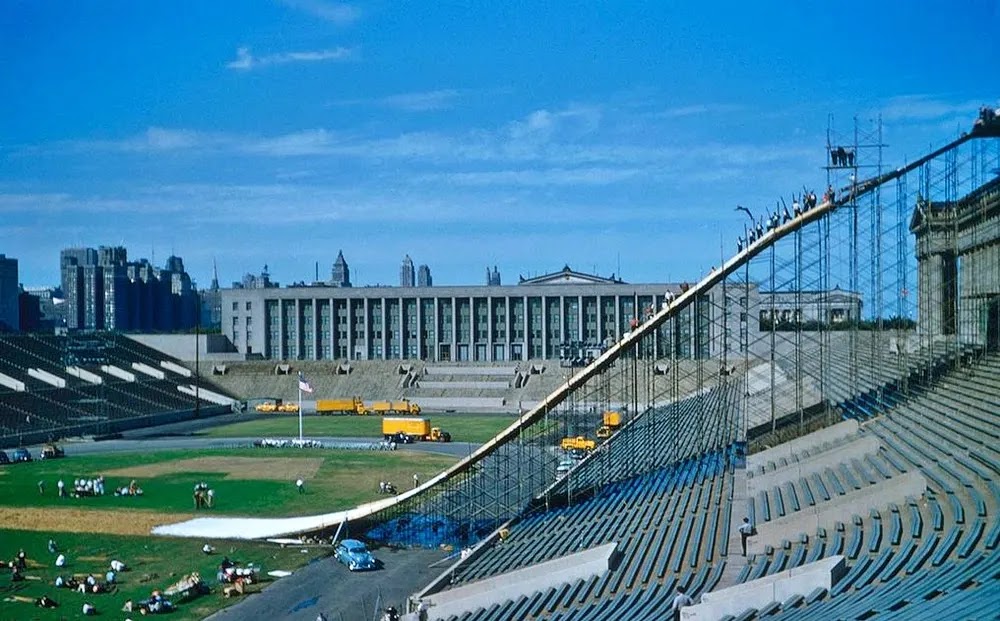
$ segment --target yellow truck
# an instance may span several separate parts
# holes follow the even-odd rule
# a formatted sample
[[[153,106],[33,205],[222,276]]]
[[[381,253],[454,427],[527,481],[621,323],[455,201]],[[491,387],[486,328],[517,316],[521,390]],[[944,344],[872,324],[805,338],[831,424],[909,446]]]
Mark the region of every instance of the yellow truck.
[[[420,406],[406,399],[398,401],[376,401],[372,403],[371,410],[373,413],[382,415],[391,414],[400,414],[419,415],[421,411]]]
[[[599,427],[596,433],[598,438],[609,438],[621,425],[621,415],[619,412],[610,410],[603,413],[603,421],[601,427]]]
[[[411,443],[417,440],[444,442],[451,442],[451,434],[438,427],[432,427],[429,419],[419,418],[395,418],[387,417],[382,419],[382,432],[385,440],[400,443]]]
[[[281,404],[277,406],[277,411],[284,413],[298,413],[299,407],[297,403],[286,403]]]
[[[316,410],[318,414],[344,414],[365,415],[370,412],[360,397],[355,396],[351,398],[329,399],[320,399],[316,401]]]
[[[596,448],[596,442],[583,436],[578,436],[574,438],[568,437],[561,440],[561,448],[568,451],[576,449],[588,450],[592,450]]]
[[[278,411],[276,403],[270,402],[263,402],[255,406],[255,410],[260,413],[274,413]]]

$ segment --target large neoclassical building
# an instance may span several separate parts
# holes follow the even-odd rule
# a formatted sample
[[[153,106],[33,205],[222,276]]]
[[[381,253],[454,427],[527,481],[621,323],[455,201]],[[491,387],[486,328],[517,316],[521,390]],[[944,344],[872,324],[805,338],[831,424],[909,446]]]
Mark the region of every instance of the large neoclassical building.
[[[915,253],[918,261],[919,297],[919,328],[922,333],[933,335],[957,335],[962,342],[984,345],[993,350],[1000,349],[1000,177],[987,183],[956,201],[934,201],[918,200],[910,222],[910,230],[916,237]]]
[[[676,283],[630,284],[612,276],[608,278],[577,272],[566,266],[560,271],[506,285],[409,287],[359,287],[323,285],[227,289],[222,291],[222,331],[241,354],[275,360],[420,359],[431,361],[514,361],[532,359],[589,358],[623,334],[664,302],[669,292],[676,295],[683,286]],[[683,357],[711,357],[728,340],[729,351],[739,351],[741,344],[756,342],[759,328],[758,309],[764,308],[758,288],[726,293],[720,288],[696,304],[671,330],[665,329],[656,337],[657,356],[672,351]],[[824,308],[798,311],[811,317],[820,312],[831,321],[841,317],[857,318],[861,309],[858,295],[839,297],[834,309],[824,296],[811,295],[805,303]],[[730,296],[730,304],[723,304],[721,296]],[[733,312],[743,306],[747,312]]]

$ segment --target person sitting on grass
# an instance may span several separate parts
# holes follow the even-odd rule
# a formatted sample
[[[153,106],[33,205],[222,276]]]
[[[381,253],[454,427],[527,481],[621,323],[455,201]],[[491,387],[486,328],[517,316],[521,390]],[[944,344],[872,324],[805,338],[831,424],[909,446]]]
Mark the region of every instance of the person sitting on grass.
[[[95,606],[89,602],[85,602],[82,606],[82,614],[85,616],[93,616],[97,614]]]
[[[120,573],[127,570],[127,568],[125,563],[116,559],[111,561],[110,566],[113,571]]]
[[[211,555],[215,552],[215,548],[208,543],[205,543],[202,548],[202,552],[207,555]]]
[[[58,603],[54,600],[50,598],[46,595],[43,595],[35,600],[35,606],[42,608],[54,608],[58,607]]]

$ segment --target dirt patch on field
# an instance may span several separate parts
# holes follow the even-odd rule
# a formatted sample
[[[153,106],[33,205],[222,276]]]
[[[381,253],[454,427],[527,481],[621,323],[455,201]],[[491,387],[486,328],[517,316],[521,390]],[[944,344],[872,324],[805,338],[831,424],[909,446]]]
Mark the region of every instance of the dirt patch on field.
[[[48,508],[14,508],[0,507],[0,523],[5,528],[39,531],[104,533],[120,535],[148,535],[154,526],[178,522],[190,519],[193,515],[181,513],[172,514],[141,511],[115,511]]]
[[[150,478],[158,476],[191,472],[223,474],[228,479],[263,480],[278,480],[285,481],[298,478],[313,478],[323,462],[323,458],[268,458],[246,457],[221,457],[209,456],[135,466],[107,471],[102,474],[108,477],[139,478]]]

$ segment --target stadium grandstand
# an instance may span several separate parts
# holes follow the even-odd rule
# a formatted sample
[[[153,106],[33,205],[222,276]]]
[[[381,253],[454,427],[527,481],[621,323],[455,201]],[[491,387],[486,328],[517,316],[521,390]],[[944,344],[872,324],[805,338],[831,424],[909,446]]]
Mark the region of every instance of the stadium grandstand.
[[[478,621],[509,619],[638,620],[666,618],[680,587],[695,600],[682,619],[858,619],[995,618],[1000,602],[1000,418],[1000,117],[985,109],[969,133],[902,167],[883,171],[881,127],[830,137],[825,197],[794,200],[792,209],[753,213],[733,256],[659,308],[590,364],[575,372],[506,429],[467,458],[413,490],[334,517],[296,518],[296,529],[333,529],[392,546],[454,546],[455,553],[439,577],[412,595],[406,607],[431,619]],[[796,296],[839,288],[862,295],[863,318],[844,320],[831,315],[807,320],[796,312]],[[572,456],[560,443],[581,436],[598,442]],[[752,285],[785,295],[755,304],[747,293]],[[621,415],[621,426],[603,435],[597,433],[608,410]],[[756,528],[743,555],[738,529],[745,516]],[[759,323],[760,330],[730,333],[731,318]]]
[[[95,333],[64,335],[0,335],[0,446],[17,446],[73,436],[114,434],[128,429],[180,421],[196,416],[209,416],[232,411],[235,400],[219,388],[205,383],[179,361],[126,337],[112,333]]]

